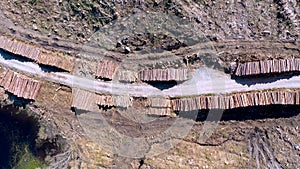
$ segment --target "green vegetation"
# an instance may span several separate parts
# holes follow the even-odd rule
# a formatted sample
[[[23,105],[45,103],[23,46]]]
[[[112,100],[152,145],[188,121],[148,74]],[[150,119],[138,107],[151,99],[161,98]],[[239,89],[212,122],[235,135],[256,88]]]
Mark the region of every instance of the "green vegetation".
[[[39,129],[39,124],[38,120],[33,117],[29,115],[29,113],[24,110],[20,110],[19,108],[12,105],[8,105],[0,109],[0,137],[2,138],[0,141],[0,168],[24,169],[28,169],[45,168],[46,165],[39,158],[36,153],[36,145],[37,133]]]
[[[16,161],[15,166],[11,167],[14,169],[32,169],[41,168],[45,168],[46,166],[41,160],[36,157],[30,152],[29,147],[28,145],[24,145],[23,144],[22,149],[17,150],[20,152],[17,152],[15,157],[16,158],[17,158],[16,156],[21,155],[19,161]]]

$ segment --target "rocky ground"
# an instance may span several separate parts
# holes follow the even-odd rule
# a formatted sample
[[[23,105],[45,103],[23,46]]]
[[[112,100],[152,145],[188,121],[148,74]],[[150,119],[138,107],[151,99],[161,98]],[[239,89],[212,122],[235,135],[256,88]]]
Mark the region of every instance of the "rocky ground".
[[[62,144],[62,151],[54,156],[45,158],[51,165],[52,169],[56,167],[61,168],[69,165],[75,168],[148,168],[260,168],[295,168],[299,167],[299,115],[299,106],[273,106],[242,108],[224,111],[222,119],[210,138],[205,142],[199,142],[198,138],[200,137],[207,111],[200,111],[197,120],[188,135],[184,139],[172,138],[172,141],[179,141],[179,143],[169,150],[157,156],[145,158],[134,159],[117,156],[103,148],[88,138],[84,132],[74,113],[70,110],[71,92],[69,88],[50,83],[45,83],[36,102],[28,104],[26,109],[37,114],[45,123],[45,127],[40,133],[40,138],[51,138]],[[168,117],[161,117],[147,124],[142,124],[129,120],[116,109],[112,108],[102,112],[108,122],[121,133],[131,136],[139,137],[155,135],[171,126],[176,118]],[[1,89],[4,102],[11,104],[9,97]],[[17,100],[11,99],[17,103]]]
[[[77,1],[57,0],[46,1],[36,0],[25,1],[21,0],[8,1],[0,1],[1,18],[1,33],[50,49],[66,53],[71,57],[81,58],[79,54],[82,50],[82,44],[87,43],[91,40],[91,36],[103,26],[113,22],[117,22],[128,15],[142,11],[157,11],[174,14],[179,17],[188,19],[197,26],[215,48],[220,63],[225,65],[237,60],[243,61],[273,58],[299,57],[299,27],[300,5],[298,1],[294,0],[288,2],[267,0],[263,1],[257,0],[245,1],[241,0],[233,1],[175,1],[169,0],[123,1],[75,0]],[[224,116],[210,138],[205,142],[198,141],[205,118],[200,115],[186,138],[178,140],[175,136],[172,140],[181,142],[168,151],[155,157],[133,159],[121,157],[109,152],[88,138],[81,127],[79,121],[70,109],[71,101],[71,89],[56,84],[45,83],[36,102],[28,104],[26,108],[38,114],[47,124],[44,137],[54,138],[60,136],[65,147],[58,154],[46,158],[53,168],[61,168],[69,166],[73,168],[214,168],[300,168],[299,111],[299,106],[277,106],[255,107],[225,111]],[[160,34],[156,35],[142,34],[135,37],[130,37],[116,41],[116,48],[114,52],[118,52],[118,59],[126,57],[127,47],[134,51],[155,47],[161,48],[167,51],[176,49],[174,53],[179,53],[187,47],[176,39]],[[157,133],[171,125],[174,118],[168,117],[163,117],[147,126],[124,120],[116,109],[103,112],[108,121],[120,131],[129,135],[142,135]],[[189,59],[190,63],[198,59],[191,55],[183,53],[184,59]],[[1,90],[1,100],[8,100],[8,95]]]
[[[139,10],[157,11],[162,10],[166,12],[173,13],[178,16],[191,18],[200,24],[203,32],[214,40],[224,40],[228,39],[245,40],[290,40],[294,41],[299,39],[299,20],[299,3],[296,1],[289,1],[285,4],[281,1],[274,1],[270,0],[266,1],[253,0],[249,1],[207,1],[205,0],[196,2],[192,1],[178,1],[164,0],[158,1],[154,0],[138,1],[99,1],[95,0],[83,1],[76,0],[76,1],[59,0],[47,1],[33,0],[29,1],[19,0],[13,1],[5,1],[1,2],[1,8],[5,15],[13,21],[17,25],[25,26],[23,28],[31,29],[49,36],[55,35],[56,36],[84,42],[88,40],[93,33],[99,30],[102,26],[107,24],[131,13],[135,13]]]
[[[121,22],[122,19],[134,14],[142,12],[161,12],[178,16],[178,17],[187,19],[197,26],[197,33],[199,32],[212,42],[218,53],[217,52],[220,62],[238,61],[288,57],[297,57],[299,54],[299,4],[296,0],[286,2],[284,1],[261,1],[255,0],[247,1],[201,1],[197,2],[191,1],[173,1],[169,0],[155,1],[98,1],[94,0],[86,1],[56,1],[56,0],[44,2],[39,0],[29,1],[18,0],[16,1],[5,1],[1,2],[1,11],[4,17],[0,20],[3,33],[34,43],[42,45],[47,48],[61,51],[70,54],[70,57],[74,57],[83,50],[82,45],[84,43],[89,44],[93,39],[94,33],[100,30],[101,26]],[[145,35],[139,34],[134,37],[129,37],[129,43],[121,44],[131,48],[132,51],[144,49],[147,46],[161,47],[165,50],[175,49],[179,47],[178,45],[184,43],[172,40],[164,35]],[[164,38],[163,43],[157,43],[157,39]],[[162,44],[168,42],[174,41],[170,45]],[[182,55],[187,57],[191,55],[182,53]],[[123,39],[119,39],[115,44],[119,43]],[[282,53],[276,51],[288,51]],[[275,45],[265,45],[270,43]]]

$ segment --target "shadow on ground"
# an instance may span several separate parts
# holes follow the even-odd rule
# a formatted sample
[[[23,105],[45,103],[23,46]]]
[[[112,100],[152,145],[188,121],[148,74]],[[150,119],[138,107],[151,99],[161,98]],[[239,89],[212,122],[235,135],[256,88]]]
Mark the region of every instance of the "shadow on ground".
[[[231,79],[236,81],[237,83],[249,86],[257,84],[265,84],[274,82],[280,80],[285,79],[289,79],[293,77],[294,76],[300,75],[300,72],[283,72],[285,73],[269,74],[265,74],[255,75],[251,76],[243,77],[232,76]]]
[[[209,113],[215,114],[220,113],[222,115],[220,120],[223,121],[228,121],[233,120],[238,121],[253,120],[271,118],[289,118],[295,116],[297,116],[300,112],[300,106],[298,105],[268,105],[266,106],[253,106],[241,108],[237,108],[226,110],[215,109],[209,110],[200,110],[198,111],[198,115],[196,121],[203,121],[207,120],[207,117]],[[180,113],[182,117],[188,117],[188,112],[185,113]]]

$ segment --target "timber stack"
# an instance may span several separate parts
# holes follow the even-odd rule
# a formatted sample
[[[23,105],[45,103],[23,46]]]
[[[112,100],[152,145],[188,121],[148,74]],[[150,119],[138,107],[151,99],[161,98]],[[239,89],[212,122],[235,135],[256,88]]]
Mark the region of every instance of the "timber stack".
[[[171,115],[171,103],[169,99],[167,98],[155,97],[157,98],[149,98],[149,110],[148,114],[155,115]]]
[[[73,88],[72,91],[72,107],[75,108],[83,110],[88,110],[92,111],[94,110],[96,95],[95,93],[89,92],[81,89]]]
[[[134,72],[135,71],[125,70],[121,70],[117,72],[116,71],[115,79],[116,79],[123,82],[135,82],[137,81],[138,73]]]
[[[191,98],[185,98],[175,99],[171,100],[172,110],[177,111],[188,111],[206,109],[231,109],[240,107],[257,106],[261,106],[275,104],[287,105],[300,104],[300,91],[294,90],[296,91],[264,91],[260,92],[240,93],[233,94],[226,96],[221,95],[211,96],[199,96]]]
[[[156,115],[170,115],[171,113],[171,107],[170,100],[165,98],[146,98],[145,102],[144,103],[148,111],[147,114]],[[132,97],[126,96],[117,96],[101,95],[97,95],[96,104],[100,105],[98,106],[113,107],[118,107],[127,108],[132,106],[133,104],[134,99]]]
[[[242,93],[238,93],[227,95],[218,95],[208,96],[204,95],[186,98],[165,98],[157,97],[145,98],[144,104],[148,110],[147,114],[156,115],[171,115],[172,110],[176,112],[181,111],[185,112],[190,111],[206,109],[230,109],[242,107],[257,106],[274,105],[278,104],[283,105],[300,105],[300,90],[287,90],[285,91],[262,91]],[[116,107],[127,108],[132,106],[134,99],[129,96],[121,96],[101,95],[95,94],[81,90],[77,89],[73,93],[73,100],[72,107],[74,107],[85,110],[91,110],[90,107],[97,104],[97,105],[107,107]]]
[[[56,54],[40,50],[33,46],[16,40],[12,40],[4,36],[0,36],[0,48],[6,51],[23,57],[28,58],[39,64],[41,64],[53,66],[64,70],[71,71],[73,70],[73,66],[74,64],[73,60],[69,58],[65,58]]]
[[[50,52],[42,52],[39,56],[37,63],[45,65],[48,65],[60,68],[61,69],[66,70],[70,72],[74,71],[73,70],[75,61],[74,60],[69,58],[69,59],[66,58]]]
[[[98,63],[96,75],[97,78],[103,78],[107,79],[112,80],[114,75],[116,71],[119,67],[119,63],[115,61],[104,59],[98,62]]]
[[[140,79],[143,81],[183,81],[188,80],[188,69],[176,69],[170,68],[168,69],[146,69],[140,72]]]
[[[8,70],[2,79],[0,83],[1,86],[4,87],[5,90],[21,98],[35,100],[39,92],[41,87],[41,83],[38,81],[17,73],[10,70]]]
[[[300,71],[300,59],[298,58],[290,58],[288,59],[281,59],[273,60],[257,61],[253,62],[239,63],[236,69],[235,74],[237,76],[246,76],[250,75],[267,74],[272,73],[291,72]]]
[[[111,106],[120,107],[126,108],[132,106],[132,101],[133,101],[132,97],[128,96],[119,96],[103,95],[97,95],[96,98],[96,104],[100,106],[113,107]]]

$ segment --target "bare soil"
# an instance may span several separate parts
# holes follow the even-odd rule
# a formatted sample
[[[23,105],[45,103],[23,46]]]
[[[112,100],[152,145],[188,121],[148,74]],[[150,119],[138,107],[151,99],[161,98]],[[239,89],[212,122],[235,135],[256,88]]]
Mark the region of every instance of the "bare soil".
[[[28,1],[20,0],[0,1],[0,32],[48,49],[66,53],[71,57],[81,58],[82,45],[89,42],[91,36],[103,26],[134,13],[141,11],[163,11],[167,13],[172,13],[180,17],[189,19],[200,27],[202,32],[213,42],[220,64],[227,66],[230,62],[292,57],[300,57],[299,42],[300,35],[299,24],[295,23],[300,15],[300,3],[295,0],[289,2],[290,10],[296,14],[296,19],[290,16],[284,8],[281,1],[266,0],[234,1],[180,1],[164,0],[129,1],[80,1],[54,0],[48,1],[32,0]],[[169,151],[158,156],[145,159],[129,159],[116,156],[100,147],[86,136],[75,115],[70,109],[71,101],[71,89],[53,83],[45,83],[35,103],[28,103],[27,107],[39,114],[45,120],[49,122],[49,126],[55,126],[52,132],[63,137],[68,143],[69,149],[55,157],[48,159],[54,167],[62,168],[68,166],[72,168],[195,168],[300,168],[299,106],[259,107],[231,110],[224,113],[224,117],[211,137],[204,143],[199,143],[197,139],[203,126],[203,119],[198,119],[189,135]],[[154,135],[171,125],[175,118],[167,117],[162,117],[155,121],[144,126],[124,119],[116,109],[103,112],[109,123],[121,132],[133,136],[141,136]],[[121,42],[121,52],[125,55],[123,45],[135,50],[146,48],[145,42],[151,46],[159,46],[167,50],[172,50],[192,62],[197,59],[193,54],[182,50],[181,42],[163,35],[158,35],[158,41],[154,41],[152,36],[141,35],[141,37],[129,37],[127,44]],[[9,100],[8,96],[1,88],[0,93],[1,100]],[[87,50],[94,51],[93,46]]]

